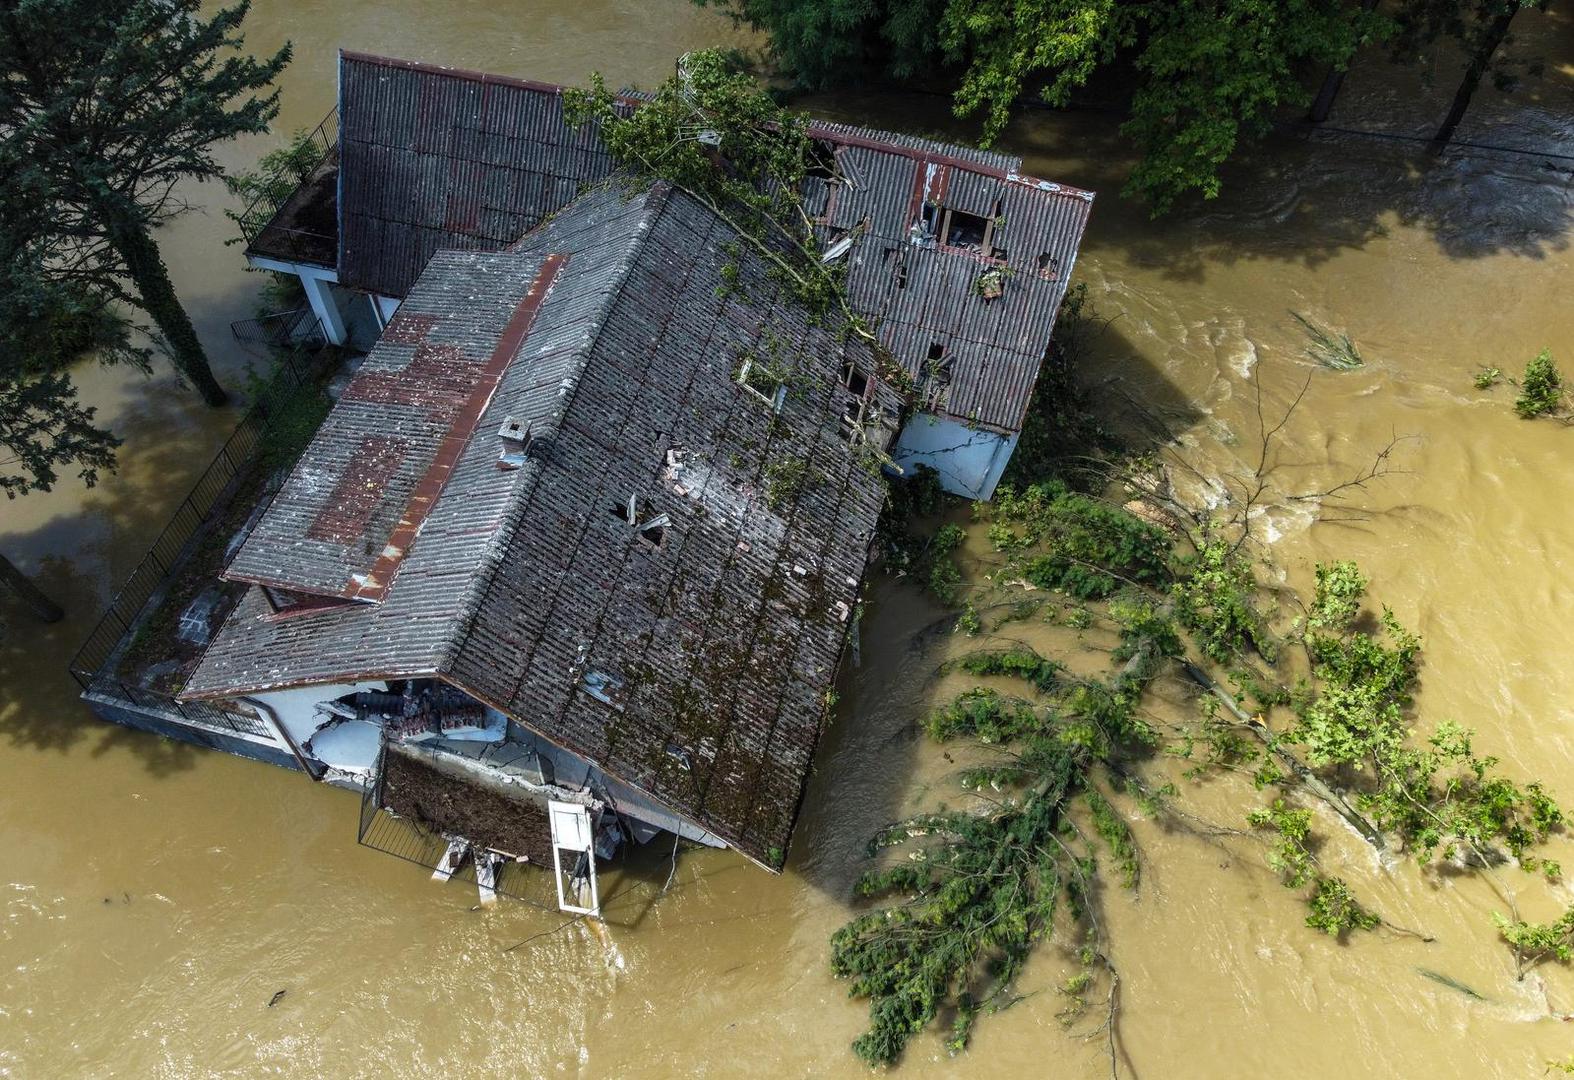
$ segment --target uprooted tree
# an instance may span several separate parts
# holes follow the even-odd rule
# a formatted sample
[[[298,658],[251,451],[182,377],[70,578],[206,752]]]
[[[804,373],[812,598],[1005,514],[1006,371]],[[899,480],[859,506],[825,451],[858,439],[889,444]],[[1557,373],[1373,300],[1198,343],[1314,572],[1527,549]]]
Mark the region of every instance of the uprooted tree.
[[[176,368],[212,406],[226,401],[194,328],[178,298],[152,231],[185,208],[176,188],[182,181],[216,179],[223,174],[211,151],[214,145],[240,135],[265,131],[278,110],[277,92],[268,88],[290,59],[289,45],[261,62],[241,53],[245,1],[203,17],[199,0],[6,0],[0,4],[0,159],[9,182],[21,180],[40,202],[50,229],[46,270],[57,279],[86,283],[139,306],[152,320]]]
[[[877,541],[889,562],[921,578],[948,603],[964,606],[958,629],[982,635],[986,624],[1056,612],[1066,626],[1104,634],[1114,666],[1096,678],[1018,644],[980,648],[957,664],[962,673],[995,681],[966,690],[927,719],[928,733],[973,757],[959,776],[963,802],[892,824],[871,845],[883,858],[858,884],[859,895],[877,903],[834,935],[831,966],[870,1007],[870,1027],[854,1047],[870,1063],[890,1062],[943,1012],[954,1015],[951,1046],[964,1047],[977,1017],[1015,1002],[1015,979],[1034,950],[1053,940],[1065,946],[1078,969],[1060,988],[1069,1025],[1092,1015],[1114,1054],[1116,986],[1097,883],[1106,866],[1128,888],[1138,884],[1142,861],[1128,820],[1138,811],[1198,827],[1163,762],[1179,759],[1189,775],[1246,775],[1251,781],[1235,831],[1262,840],[1265,861],[1307,899],[1309,927],[1339,936],[1388,926],[1321,856],[1314,831],[1341,821],[1374,850],[1403,849],[1428,866],[1447,860],[1491,876],[1509,910],[1500,930],[1523,964],[1574,950],[1574,916],[1550,927],[1524,923],[1498,867],[1509,860],[1553,878],[1560,870],[1534,851],[1563,818],[1539,784],[1518,784],[1473,751],[1467,731],[1449,724],[1412,736],[1411,701],[1421,643],[1386,610],[1374,623],[1363,611],[1367,581],[1352,563],[1325,565],[1302,615],[1286,624],[1254,571],[1253,521],[1275,484],[1274,438],[1291,416],[1269,423],[1258,399],[1263,443],[1251,475],[1238,479],[1234,513],[1224,520],[1193,512],[1147,464],[1120,457],[1095,430],[1081,454],[1057,436],[1025,432],[1023,459],[1046,472],[976,509],[998,560],[985,581],[968,581],[954,559],[965,530],[953,523],[918,544],[894,520],[904,510],[933,511],[938,495],[921,479],[896,486]],[[777,106],[714,52],[688,55],[654,95],[622,101],[600,83],[567,99],[571,118],[595,124],[621,166],[640,179],[673,182],[707,204],[769,263],[790,296],[828,324],[879,349],[873,328],[850,309],[837,265],[824,265],[797,190],[813,157],[803,118]],[[1278,493],[1335,507],[1390,471],[1397,439],[1356,476],[1318,492]],[[1178,681],[1194,689],[1199,713],[1179,722],[1150,705],[1157,687]],[[1030,414],[1083,434],[1063,404],[1038,400]],[[1073,291],[1064,313],[1072,323],[1093,321],[1082,291]],[[1069,392],[1055,364],[1039,395]],[[1084,339],[1084,326],[1059,327],[1061,346]],[[1142,500],[1133,508],[1110,496],[1124,486]]]
[[[1034,949],[1058,947],[1076,969],[1058,988],[1067,1025],[1107,1040],[1114,1071],[1117,977],[1102,916],[1099,880],[1136,888],[1142,861],[1129,821],[1138,814],[1159,817],[1185,830],[1242,835],[1262,843],[1263,861],[1307,903],[1307,927],[1339,937],[1377,930],[1404,934],[1361,900],[1316,834],[1344,826],[1375,853],[1404,853],[1428,871],[1483,873],[1509,911],[1496,919],[1518,967],[1574,955],[1574,913],[1546,926],[1521,921],[1506,865],[1555,880],[1561,869],[1536,849],[1564,821],[1561,809],[1539,783],[1515,781],[1473,748],[1470,731],[1446,720],[1424,729],[1411,709],[1422,644],[1389,610],[1367,610],[1367,579],[1353,562],[1323,564],[1306,603],[1264,585],[1255,569],[1251,520],[1271,492],[1271,440],[1289,418],[1263,423],[1263,451],[1253,473],[1235,484],[1235,513],[1225,520],[1198,513],[1178,499],[1150,462],[1109,461],[1110,470],[1077,490],[1058,478],[998,492],[994,504],[974,508],[996,557],[983,579],[952,585],[966,633],[1001,635],[955,662],[954,670],[989,681],[961,693],[931,713],[925,727],[936,740],[971,746],[955,805],[891,824],[870,846],[877,865],[862,876],[856,891],[876,903],[834,934],[832,965],[870,1005],[870,1026],[853,1047],[869,1063],[888,1063],[942,1014],[953,1015],[949,1046],[964,1048],[977,1018],[1018,1001],[1015,980]],[[1111,656],[1107,674],[1093,677],[1010,639],[1009,622],[1050,618],[1083,631]],[[1204,821],[1186,806],[1186,780],[1240,779],[1241,819],[1232,824]],[[1333,507],[1390,469],[1391,445],[1354,479],[1319,493],[1277,493],[1279,498],[1317,497]],[[1154,706],[1158,689],[1188,688],[1196,712],[1188,718]]]

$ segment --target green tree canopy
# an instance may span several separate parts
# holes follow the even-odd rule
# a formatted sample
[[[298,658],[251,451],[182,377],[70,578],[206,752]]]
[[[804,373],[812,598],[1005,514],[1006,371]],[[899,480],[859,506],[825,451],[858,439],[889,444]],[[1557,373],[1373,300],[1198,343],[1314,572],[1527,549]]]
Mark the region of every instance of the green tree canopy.
[[[175,191],[180,180],[221,177],[211,146],[241,134],[263,132],[277,112],[277,92],[268,88],[291,57],[288,45],[263,62],[240,53],[247,2],[220,9],[204,20],[199,0],[0,0],[0,160],[8,164],[7,175],[47,202],[43,208],[50,227],[44,270],[55,277],[89,281],[97,293],[126,295],[150,314],[175,364],[212,405],[225,400],[190,321],[176,295],[150,230],[185,208]]]
[[[94,409],[79,404],[69,369],[90,354],[103,363],[128,363],[146,370],[150,351],[132,344],[132,328],[116,309],[117,295],[94,284],[90,276],[53,274],[48,267],[53,255],[41,209],[48,201],[19,180],[0,189],[0,375],[0,488],[10,499],[34,490],[51,490],[60,469],[72,469],[88,484],[95,482],[100,471],[112,468],[118,440],[96,424]]]
[[[1281,107],[1309,104],[1314,83],[1329,67],[1344,68],[1360,45],[1386,30],[1387,20],[1342,0],[890,0],[698,0],[724,8],[741,21],[770,32],[775,53],[807,86],[822,86],[871,68],[899,78],[943,66],[961,71],[955,102],[959,115],[983,115],[985,143],[999,136],[1021,96],[1033,94],[1061,106],[1099,70],[1118,66],[1131,75],[1129,114],[1123,130],[1143,152],[1127,188],[1162,212],[1183,192],[1219,193],[1218,170],[1243,138],[1263,135]]]

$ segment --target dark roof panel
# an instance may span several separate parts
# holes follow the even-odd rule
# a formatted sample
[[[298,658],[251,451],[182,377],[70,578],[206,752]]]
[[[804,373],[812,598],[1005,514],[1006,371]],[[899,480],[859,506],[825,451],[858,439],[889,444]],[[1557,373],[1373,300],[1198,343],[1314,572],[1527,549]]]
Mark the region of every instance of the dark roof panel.
[[[1021,162],[1010,155],[815,120],[811,133],[837,144],[838,180],[810,179],[806,203],[824,214],[825,240],[855,229],[853,304],[877,322],[881,338],[914,377],[922,377],[935,334],[952,334],[951,362],[923,394],[942,412],[1000,431],[1020,429],[1091,207],[1092,194],[1018,175]],[[388,296],[403,297],[435,250],[454,247],[493,250],[507,245],[570,202],[581,188],[610,176],[615,166],[593,125],[575,130],[565,122],[561,87],[345,52],[341,57],[340,131],[344,176],[339,277],[343,284]],[[990,252],[915,246],[910,234],[926,197],[945,207],[995,221],[992,247],[1005,250],[1001,261]],[[976,287],[979,276],[996,265],[1008,272],[1003,297],[985,300]],[[994,359],[1002,351],[1012,355],[1003,366]]]

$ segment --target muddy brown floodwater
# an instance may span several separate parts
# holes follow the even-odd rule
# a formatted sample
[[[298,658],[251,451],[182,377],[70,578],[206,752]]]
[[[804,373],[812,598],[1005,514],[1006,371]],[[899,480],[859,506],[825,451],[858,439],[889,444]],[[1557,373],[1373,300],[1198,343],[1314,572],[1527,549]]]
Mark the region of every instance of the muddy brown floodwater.
[[[945,764],[915,736],[914,718],[953,686],[930,676],[956,643],[927,602],[902,583],[878,582],[842,710],[824,743],[786,876],[776,879],[725,853],[681,854],[670,890],[662,852],[613,877],[604,930],[579,924],[504,954],[503,948],[559,925],[561,915],[515,904],[474,913],[473,897],[355,843],[356,798],[282,771],[100,725],[77,700],[64,666],[76,644],[235,420],[199,408],[168,379],[85,370],[85,394],[126,440],[120,474],[90,492],[70,486],[0,507],[0,546],[72,609],[69,621],[42,629],[16,614],[0,652],[0,1077],[866,1075],[846,1050],[865,1013],[827,973],[827,936],[848,915],[848,887],[872,828],[931,797]],[[1422,723],[1452,717],[1478,730],[1478,746],[1574,803],[1574,720],[1568,615],[1574,591],[1574,433],[1559,423],[1516,420],[1505,388],[1483,395],[1469,381],[1484,362],[1516,370],[1543,345],[1574,366],[1574,309],[1567,302],[1573,161],[1478,150],[1433,161],[1409,143],[1348,136],[1277,140],[1230,173],[1226,198],[1156,224],[1115,196],[1128,161],[1107,117],[1035,114],[1014,126],[1007,140],[1032,172],[1101,191],[1077,273],[1110,323],[1083,375],[1115,411],[1133,417],[1137,400],[1176,434],[1193,465],[1210,474],[1249,469],[1257,443],[1254,377],[1272,417],[1312,378],[1303,406],[1276,445],[1276,491],[1310,492],[1356,470],[1398,434],[1400,468],[1353,500],[1368,513],[1278,498],[1256,522],[1280,573],[1304,586],[1317,559],[1357,558],[1371,574],[1374,594],[1426,639]],[[1302,910],[1249,849],[1220,848],[1139,823],[1148,869],[1142,894],[1104,897],[1122,983],[1121,1053],[1140,1077],[1531,1077],[1574,1050],[1574,1028],[1548,1017],[1574,1009],[1574,978],[1556,967],[1518,983],[1487,922],[1497,900],[1478,882],[1359,862],[1351,883],[1391,920],[1435,934],[1434,944],[1379,933],[1342,945],[1305,930]],[[332,103],[338,45],[550,80],[656,82],[683,48],[735,40],[726,22],[674,0],[467,4],[263,1],[254,9],[248,38],[259,52],[293,37],[298,56],[285,78],[282,129],[314,124]],[[1021,980],[1036,996],[981,1024],[970,1053],[951,1061],[931,1034],[912,1044],[900,1076],[1101,1076],[1101,1047],[1067,1039],[1055,1017],[1060,958],[1046,949]],[[252,314],[256,280],[242,272],[216,190],[197,191],[207,210],[184,218],[161,238],[178,285],[231,386],[245,363],[227,339],[227,321]],[[1551,53],[1548,74],[1511,99],[1485,89],[1460,138],[1574,155],[1570,22],[1524,15],[1521,48]],[[1423,132],[1441,105],[1409,106],[1402,75],[1362,68],[1350,78],[1334,124],[1404,134]],[[862,123],[963,134],[937,96],[847,93],[814,105]],[[1309,364],[1289,309],[1352,333],[1369,364],[1336,374]],[[1186,797],[1221,818],[1239,813],[1237,797],[1212,787]],[[1475,988],[1479,1002],[1417,974],[1422,966]],[[240,167],[265,148],[257,142],[224,151]],[[1544,918],[1566,894],[1553,892],[1526,910]]]

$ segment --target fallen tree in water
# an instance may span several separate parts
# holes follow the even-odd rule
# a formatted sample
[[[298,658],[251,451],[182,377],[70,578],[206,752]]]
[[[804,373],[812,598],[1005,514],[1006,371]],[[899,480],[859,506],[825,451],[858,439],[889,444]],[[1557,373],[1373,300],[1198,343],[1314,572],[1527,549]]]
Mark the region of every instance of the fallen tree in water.
[[[1033,950],[1052,942],[1075,969],[1057,988],[1066,1025],[1107,1042],[1113,1073],[1119,980],[1100,913],[1101,878],[1134,890],[1142,863],[1128,819],[1147,814],[1198,827],[1169,763],[1180,763],[1185,778],[1237,776],[1241,818],[1237,826],[1207,826],[1261,841],[1264,861],[1305,901],[1307,927],[1340,937],[1394,927],[1361,899],[1317,833],[1342,822],[1376,854],[1403,853],[1425,868],[1485,875],[1510,911],[1498,923],[1522,974],[1528,963],[1574,955],[1574,913],[1548,926],[1522,922],[1503,868],[1509,865],[1556,880],[1561,869],[1536,849],[1564,821],[1561,809],[1539,783],[1512,780],[1472,748],[1470,731],[1448,722],[1420,730],[1411,705],[1421,659],[1421,641],[1388,610],[1368,610],[1366,576],[1350,561],[1317,566],[1315,587],[1289,622],[1275,612],[1276,594],[1261,584],[1249,555],[1249,503],[1230,521],[1207,521],[1140,484],[1127,486],[1153,513],[1052,480],[1019,490],[1001,489],[993,504],[974,508],[997,558],[984,580],[957,582],[953,595],[971,611],[1008,610],[1024,596],[1073,602],[1077,627],[1106,631],[1114,642],[1107,674],[1089,676],[1017,642],[982,647],[951,669],[985,680],[939,707],[925,723],[932,739],[971,747],[977,758],[957,775],[957,803],[893,823],[870,845],[877,862],[857,883],[858,896],[874,903],[832,936],[832,969],[870,1004],[870,1024],[853,1049],[870,1064],[894,1062],[912,1037],[947,1017],[951,1050],[964,1048],[978,1018],[1020,1000],[1013,985]],[[1150,707],[1160,684],[1191,686],[1196,715],[1179,721]]]

